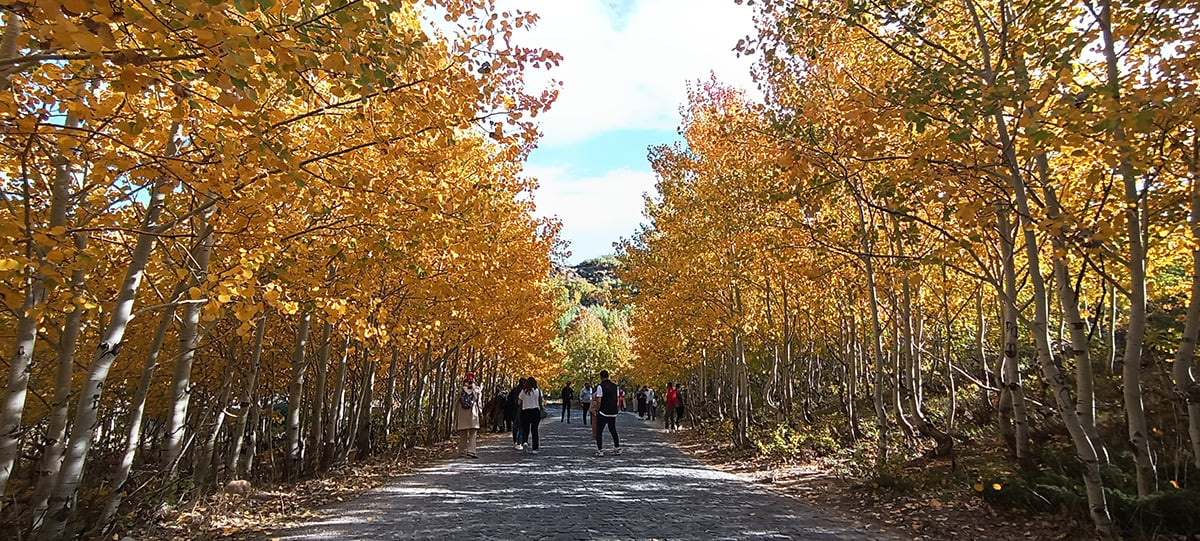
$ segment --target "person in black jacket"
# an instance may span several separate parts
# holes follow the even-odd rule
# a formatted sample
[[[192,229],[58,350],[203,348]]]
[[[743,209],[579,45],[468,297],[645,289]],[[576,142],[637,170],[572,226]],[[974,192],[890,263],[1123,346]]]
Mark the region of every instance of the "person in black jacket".
[[[560,422],[566,421],[569,425],[570,417],[571,404],[575,397],[575,392],[572,387],[569,380],[561,390],[562,410],[560,418]]]
[[[515,450],[521,450],[522,428],[518,418],[520,412],[520,408],[518,400],[519,395],[524,384],[524,378],[522,378],[512,390],[508,394],[506,398],[505,409],[505,417],[507,421],[512,423],[513,441]]]
[[[600,374],[601,382],[596,388],[593,400],[599,402],[599,409],[595,418],[597,422],[595,433],[597,448],[596,457],[604,457],[603,446],[603,431],[606,425],[612,436],[615,455],[621,455],[621,450],[616,425],[616,419],[619,413],[618,402],[619,391],[616,384],[611,381],[607,370],[602,370]]]

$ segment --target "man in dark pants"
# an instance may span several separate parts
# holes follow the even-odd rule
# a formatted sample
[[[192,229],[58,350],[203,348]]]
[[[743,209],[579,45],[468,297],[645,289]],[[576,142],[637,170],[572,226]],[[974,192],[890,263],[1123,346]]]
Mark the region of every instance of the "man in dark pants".
[[[575,393],[569,380],[561,390],[562,408],[560,422],[566,421],[569,425],[570,417],[571,404],[575,397]]]
[[[621,450],[616,425],[616,419],[619,412],[618,405],[618,390],[617,385],[610,381],[608,371],[604,370],[600,372],[601,381],[594,393],[593,400],[600,403],[596,418],[597,424],[595,433],[597,448],[596,457],[604,457],[603,446],[603,432],[606,425],[613,437],[614,454],[621,455]]]

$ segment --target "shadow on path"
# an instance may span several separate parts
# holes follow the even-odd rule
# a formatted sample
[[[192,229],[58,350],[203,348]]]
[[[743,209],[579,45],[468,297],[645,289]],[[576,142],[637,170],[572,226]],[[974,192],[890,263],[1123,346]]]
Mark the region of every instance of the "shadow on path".
[[[605,434],[606,457],[594,457],[595,443],[577,413],[571,424],[560,423],[556,414],[541,422],[540,455],[529,455],[513,449],[510,436],[490,437],[479,446],[479,459],[450,459],[398,478],[355,499],[319,510],[319,517],[278,530],[268,538],[284,540],[347,539],[519,539],[526,540],[615,539],[890,539],[832,517],[815,506],[764,490],[734,476],[706,466],[664,441],[659,423],[645,422],[626,412],[617,420],[624,454],[613,457],[610,437]]]

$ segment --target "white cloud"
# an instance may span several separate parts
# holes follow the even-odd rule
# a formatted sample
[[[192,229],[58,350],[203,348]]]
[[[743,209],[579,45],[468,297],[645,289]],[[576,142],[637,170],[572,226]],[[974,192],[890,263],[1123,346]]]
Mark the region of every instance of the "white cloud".
[[[737,41],[753,31],[752,8],[737,5],[731,0],[626,0],[615,10],[613,0],[512,0],[501,5],[537,12],[541,17],[534,29],[515,36],[522,44],[547,48],[562,54],[565,59],[557,69],[528,74],[532,89],[541,87],[552,78],[564,82],[558,99],[549,112],[542,116],[543,146],[565,146],[607,131],[629,129],[674,129],[679,121],[678,108],[686,102],[687,82],[707,79],[711,71],[723,82],[752,91],[754,87],[749,75],[750,59],[737,57],[732,50]]]
[[[542,167],[527,165],[525,173],[539,180],[539,186],[534,195],[538,216],[558,217],[563,223],[562,238],[571,239],[572,261],[578,261],[614,252],[612,243],[622,236],[629,237],[636,231],[643,218],[641,212],[643,206],[642,193],[654,193],[656,178],[652,172],[623,169],[612,170],[599,177],[585,178],[573,178],[566,167]]]

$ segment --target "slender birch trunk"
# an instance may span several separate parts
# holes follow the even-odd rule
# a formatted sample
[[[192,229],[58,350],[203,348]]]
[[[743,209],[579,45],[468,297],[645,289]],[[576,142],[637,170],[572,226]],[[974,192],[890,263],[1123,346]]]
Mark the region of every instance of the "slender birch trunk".
[[[335,377],[333,396],[331,404],[331,417],[325,426],[323,459],[322,468],[327,468],[337,454],[337,445],[342,423],[344,419],[345,400],[346,371],[348,360],[350,343],[350,335],[346,336]]]
[[[1032,329],[1039,359],[1046,380],[1055,395],[1060,414],[1070,434],[1078,456],[1083,465],[1083,476],[1092,520],[1100,537],[1113,538],[1115,533],[1103,489],[1098,456],[1075,411],[1070,386],[1053,356],[1048,332],[1049,308],[1046,287],[1040,268],[1040,256],[1023,174],[1019,164],[1015,146],[1002,110],[997,109],[993,114],[993,123],[1012,187],[1023,232],[1032,285],[1035,316]],[[992,67],[990,46],[973,2],[968,0],[966,4],[978,37],[984,65],[981,75],[986,84],[995,85],[997,79]],[[1002,19],[1007,17],[1007,5],[1002,5],[1000,11]]]
[[[1148,425],[1145,413],[1141,383],[1141,372],[1143,368],[1143,350],[1146,327],[1146,253],[1143,226],[1143,208],[1131,157],[1132,149],[1127,139],[1122,119],[1119,65],[1113,32],[1111,0],[1097,0],[1099,12],[1093,11],[1101,32],[1106,68],[1107,98],[1114,121],[1109,131],[1120,152],[1119,172],[1123,181],[1125,196],[1125,216],[1129,245],[1128,267],[1130,274],[1129,298],[1130,308],[1122,370],[1124,404],[1130,445],[1133,451],[1136,468],[1139,498],[1144,499],[1157,489],[1155,457],[1150,446]]]
[[[41,270],[34,270],[24,279],[25,294],[22,305],[16,313],[15,343],[9,366],[8,380],[0,410],[0,506],[8,482],[15,468],[22,433],[20,425],[24,410],[38,332],[38,326],[42,318],[40,309],[54,289]],[[69,158],[58,154],[51,189],[51,204],[49,220],[50,231],[60,228],[65,229],[70,203],[72,172]],[[21,179],[25,187],[26,257],[37,266],[52,246],[38,246],[33,236],[35,226],[29,207],[29,178]],[[0,47],[0,54],[5,59],[15,54],[15,42],[10,46],[10,35],[19,32],[20,18],[10,12],[8,25]],[[79,121],[72,115],[67,115],[66,126],[75,127]]]
[[[193,476],[193,484],[199,488],[201,493],[215,480],[216,471],[214,458],[214,451],[225,421],[232,394],[233,382],[233,375],[237,356],[235,345],[229,355],[219,397],[214,405],[215,413],[211,428],[197,454],[195,472]]]
[[[1200,245],[1193,244],[1192,255],[1193,270],[1190,296],[1184,328],[1179,346],[1176,352],[1172,368],[1172,373],[1177,394],[1185,401],[1187,407],[1189,431],[1192,446],[1194,465],[1200,469],[1200,382],[1197,381],[1198,371],[1195,361],[1196,342],[1200,337]],[[1192,183],[1189,220],[1193,241],[1200,241],[1200,173],[1197,156],[1193,155],[1190,160],[1189,171]],[[1200,152],[1200,134],[1193,137],[1193,152]]]
[[[101,335],[100,341],[89,365],[86,378],[82,388],[60,474],[51,497],[51,503],[41,537],[45,539],[61,539],[66,529],[82,475],[84,463],[93,441],[103,385],[122,344],[124,333],[132,317],[132,310],[145,267],[160,232],[160,219],[166,196],[166,178],[161,178],[152,184],[141,229],[137,235],[133,253],[107,326]],[[181,125],[177,121],[169,129],[166,156],[171,157],[177,155]]]
[[[1101,463],[1108,463],[1108,454],[1096,424],[1095,383],[1086,324],[1081,315],[1079,307],[1079,293],[1072,285],[1072,277],[1065,260],[1055,254],[1052,258],[1059,301],[1068,329],[1072,357],[1076,368],[1076,410],[1085,431],[1096,450]],[[1051,219],[1057,218],[1061,212],[1055,191],[1043,177],[1043,189],[1048,215]],[[1055,235],[1052,239],[1052,247],[1054,251],[1065,250],[1065,246],[1061,238]],[[1047,167],[1045,154],[1039,154],[1037,158],[1039,169],[1043,171]]]
[[[286,458],[284,464],[284,476],[286,480],[294,480],[301,475],[303,457],[300,434],[301,424],[300,413],[302,408],[303,380],[306,364],[305,350],[307,345],[311,314],[306,310],[301,314],[293,348],[291,367],[291,377],[288,389],[288,406],[286,418]]]
[[[385,409],[384,422],[384,441],[387,441],[391,434],[392,419],[396,389],[396,379],[398,371],[399,357],[399,350],[394,348],[392,352],[391,361],[389,365],[386,387],[386,392],[384,404]]]
[[[98,524],[105,527],[115,517],[124,495],[125,486],[141,442],[145,405],[157,366],[162,346],[171,323],[175,318],[176,307],[175,302],[183,296],[189,287],[186,279],[178,283],[164,310],[149,347],[137,388],[131,402],[125,449],[120,462],[110,478],[108,496]]]
[[[54,392],[38,475],[38,479],[34,494],[28,505],[33,514],[33,530],[39,528],[48,503],[48,499],[60,469],[65,443],[75,358],[82,321],[83,307],[74,302],[65,318],[58,341]],[[71,159],[66,156],[59,156],[55,165],[55,177],[53,186],[50,228],[66,227],[73,181]],[[71,289],[74,297],[81,300],[85,293],[85,272],[81,269],[74,269],[71,275]],[[80,232],[72,235],[76,252],[81,253],[86,249],[87,237]],[[73,114],[67,114],[64,124],[67,128],[76,128],[80,122]],[[4,492],[3,483],[0,483],[0,495]]]
[[[977,332],[975,336],[975,348],[982,372],[982,381],[986,384],[981,387],[981,397],[986,405],[991,408],[992,402],[990,387],[994,385],[992,370],[988,363],[986,346],[987,334],[987,320],[985,316],[983,300],[983,288],[980,287],[975,298]]]
[[[199,331],[200,316],[203,308],[203,302],[191,302],[184,307],[179,334],[179,352],[175,359],[172,376],[171,391],[172,405],[168,422],[167,439],[165,449],[165,460],[172,475],[176,472],[182,457],[183,445],[188,428],[187,415],[191,392],[191,371],[196,352],[201,338]],[[202,211],[198,218],[198,239],[192,259],[189,263],[192,273],[190,282],[194,288],[203,285],[206,280],[212,250],[215,239],[213,228],[209,222],[212,212],[211,206],[206,210]],[[206,196],[204,204],[210,205],[210,198]]]
[[[253,406],[256,401],[257,382],[266,325],[266,314],[264,313],[257,322],[251,356],[251,365],[243,386],[240,403],[240,414],[233,430],[233,437],[229,452],[229,461],[227,466],[231,480],[239,479],[241,474],[240,464],[243,451],[243,442],[246,436],[246,428],[249,423]],[[257,429],[254,425],[250,425],[253,431]]]
[[[21,33],[22,21],[21,17],[12,11],[4,10],[5,26],[3,35],[0,39],[0,59],[12,59],[18,57],[18,39]],[[12,75],[17,71],[14,69],[5,69],[0,71],[0,92],[4,92],[9,90]],[[4,488],[0,485],[0,489]]]
[[[864,208],[864,203],[859,199],[857,205],[863,255],[862,259],[866,273],[868,297],[871,314],[871,345],[874,358],[874,403],[878,436],[875,463],[877,471],[887,462],[889,430],[884,394],[885,373],[882,340],[883,334],[879,311],[879,303],[877,285],[874,268],[873,246]]]
[[[1010,209],[1003,205],[997,210],[1001,247],[1003,290],[1003,303],[1004,355],[1001,368],[1001,385],[1005,392],[1001,399],[1001,418],[1000,429],[1002,434],[1009,438],[1016,461],[1023,466],[1030,466],[1029,440],[1029,428],[1025,395],[1021,377],[1018,344],[1018,310],[1016,305],[1017,291],[1014,257],[1015,241],[1010,216]]]
[[[329,360],[331,352],[331,345],[332,323],[325,321],[322,328],[320,347],[315,368],[315,385],[311,405],[309,438],[311,442],[310,463],[314,470],[323,468],[322,456],[324,449],[323,441],[325,419],[324,412],[326,405],[326,384]]]
[[[355,421],[356,427],[356,443],[360,458],[367,456],[370,452],[372,443],[371,436],[371,406],[375,376],[375,364],[374,359],[368,359],[365,369],[363,388]]]

